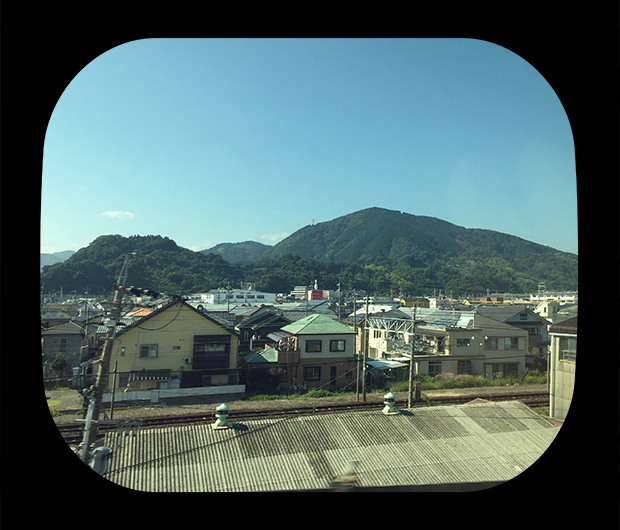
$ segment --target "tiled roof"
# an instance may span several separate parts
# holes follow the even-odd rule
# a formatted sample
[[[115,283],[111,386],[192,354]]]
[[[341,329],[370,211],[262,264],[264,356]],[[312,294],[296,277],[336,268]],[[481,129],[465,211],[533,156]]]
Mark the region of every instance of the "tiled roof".
[[[354,330],[342,324],[327,316],[319,314],[314,314],[306,317],[281,328],[283,330],[295,335],[322,334],[356,334]]]
[[[149,314],[134,321],[123,328],[116,330],[116,336],[126,333],[136,326],[144,323],[154,317],[173,307],[178,304],[180,304],[184,307],[189,309],[197,314],[221,327],[233,335],[238,335],[232,328],[230,323],[209,315],[196,309],[184,301],[176,300],[173,299],[167,304],[154,311]],[[135,318],[133,317],[123,317],[119,320],[121,321],[125,318]]]
[[[550,333],[561,333],[576,334],[578,325],[578,315],[552,325],[549,330]]]
[[[69,322],[64,324],[63,324],[46,329],[42,329],[41,335],[84,335],[84,329],[78,325],[73,322]]]
[[[549,448],[559,429],[518,401],[452,406],[420,407],[389,417],[378,411],[275,418],[234,424],[234,409],[229,418],[234,428],[219,431],[206,424],[141,430],[137,436],[118,437],[115,433],[106,434],[105,444],[113,449],[110,467],[106,478],[125,487],[147,491],[267,491],[327,488],[333,477],[342,473],[349,460],[360,461],[355,473],[362,487],[508,481],[533,464]]]

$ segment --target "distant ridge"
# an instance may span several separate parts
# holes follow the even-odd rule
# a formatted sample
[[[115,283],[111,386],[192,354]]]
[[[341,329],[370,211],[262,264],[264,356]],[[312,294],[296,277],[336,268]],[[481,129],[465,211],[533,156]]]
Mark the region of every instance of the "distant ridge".
[[[72,250],[63,251],[52,253],[40,253],[40,265],[41,269],[44,265],[51,265],[59,262],[63,262],[76,252]]]
[[[434,217],[421,216],[380,208],[368,208],[329,221],[307,226],[297,231],[266,251],[259,259],[276,259],[288,255],[298,255],[303,258],[314,259],[325,262],[346,263],[384,258],[395,260],[407,257],[420,266],[427,265],[435,260],[467,256],[473,259],[496,256],[508,259],[524,253],[542,254],[560,251],[507,234],[485,229],[468,229]]]
[[[490,230],[465,228],[433,217],[420,216],[379,208],[369,208],[328,221],[304,227],[272,247],[256,242],[226,243],[198,252],[180,247],[171,239],[157,235],[124,237],[119,235],[101,236],[63,262],[44,267],[40,278],[46,289],[80,290],[86,288],[105,290],[117,279],[124,253],[135,251],[139,254],[130,260],[130,284],[147,287],[166,293],[189,294],[230,285],[253,283],[260,291],[283,292],[317,279],[325,289],[333,289],[341,280],[345,289],[363,290],[373,293],[428,293],[438,289],[464,293],[481,293],[489,289],[499,292],[533,292],[543,280],[551,290],[578,290],[578,256],[514,236]]]
[[[271,246],[262,243],[251,241],[246,241],[239,243],[222,243],[213,247],[200,251],[204,254],[219,254],[227,261],[231,263],[240,264],[252,263],[258,261],[261,257]]]

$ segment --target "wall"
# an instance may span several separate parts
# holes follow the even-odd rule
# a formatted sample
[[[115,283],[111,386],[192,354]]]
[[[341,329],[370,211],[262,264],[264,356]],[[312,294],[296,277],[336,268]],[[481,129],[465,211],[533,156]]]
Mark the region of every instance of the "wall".
[[[318,358],[323,358],[332,359],[344,357],[349,358],[353,356],[355,352],[355,334],[327,335],[298,335],[298,348],[300,352],[300,358],[303,360]],[[320,352],[306,352],[306,345],[307,341],[315,341],[319,339],[322,343],[322,348]],[[345,340],[345,347],[344,351],[340,351],[330,352],[330,340]]]
[[[562,335],[551,334],[551,346],[549,378],[550,400],[550,416],[557,419],[565,419],[567,414],[573,397],[576,368],[576,363],[571,361],[560,360],[559,355],[559,342]]]
[[[309,388],[330,387],[339,388],[352,383],[354,388],[356,362],[345,360],[354,357],[356,342],[354,333],[348,334],[322,335],[298,335],[298,363],[294,363],[291,356],[291,364],[285,365],[285,352],[278,352],[278,368],[288,371],[281,379],[280,388],[286,389],[291,385],[305,385]],[[306,344],[307,340],[321,340],[322,348],[320,352],[306,352]],[[345,351],[330,352],[330,340],[345,340]],[[306,367],[313,367],[320,368],[320,376],[315,379],[306,379]],[[352,377],[346,378],[347,372],[353,370]],[[335,382],[332,383],[332,374],[335,370]]]
[[[240,398],[245,392],[245,385],[226,385],[222,386],[189,388],[185,389],[162,389],[142,391],[126,392],[116,392],[114,396],[114,403],[120,403],[128,401],[145,400],[155,403],[177,399],[196,397],[211,397],[216,400],[221,399],[231,400]],[[112,392],[105,392],[102,399],[104,403],[111,403],[112,399]]]

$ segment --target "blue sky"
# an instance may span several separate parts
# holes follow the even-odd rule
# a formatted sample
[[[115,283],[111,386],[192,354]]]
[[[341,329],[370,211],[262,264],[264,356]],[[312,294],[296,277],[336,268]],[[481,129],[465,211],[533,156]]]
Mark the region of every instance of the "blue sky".
[[[442,219],[469,228],[485,228],[511,234],[565,251],[577,253],[577,200],[574,144],[570,124],[560,100],[545,79],[524,59],[504,48],[486,41],[459,39],[151,39],[122,44],[91,61],[69,84],[50,117],[44,148],[41,206],[41,252],[77,250],[104,234],[168,236],[182,246],[198,251],[223,242],[257,241],[272,245],[305,226],[374,206]]]

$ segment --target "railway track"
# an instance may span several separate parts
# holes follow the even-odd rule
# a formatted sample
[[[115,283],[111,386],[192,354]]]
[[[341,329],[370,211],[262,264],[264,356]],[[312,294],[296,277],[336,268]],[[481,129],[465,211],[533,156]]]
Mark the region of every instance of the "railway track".
[[[351,411],[380,410],[383,402],[355,402],[326,404],[318,406],[294,407],[279,409],[235,410],[230,412],[229,421],[234,422],[277,417],[278,418],[306,414],[319,414]],[[425,406],[464,404],[477,399],[483,399],[489,401],[502,401],[519,400],[529,407],[536,407],[549,406],[549,395],[547,391],[539,393],[490,394],[471,395],[455,397],[436,398],[414,402],[413,408]],[[210,423],[215,421],[215,412],[208,413],[168,416],[149,417],[138,420],[140,428],[151,428],[176,425]],[[83,422],[69,425],[56,425],[67,443],[73,445],[81,443],[83,435]],[[102,438],[106,432],[117,429],[117,425],[103,423],[99,425],[97,437]],[[397,400],[395,406],[402,409],[407,408],[407,400]],[[132,425],[131,421],[125,421],[124,425],[126,431],[136,427],[136,422]]]

